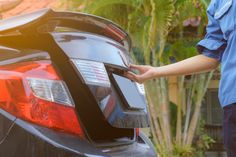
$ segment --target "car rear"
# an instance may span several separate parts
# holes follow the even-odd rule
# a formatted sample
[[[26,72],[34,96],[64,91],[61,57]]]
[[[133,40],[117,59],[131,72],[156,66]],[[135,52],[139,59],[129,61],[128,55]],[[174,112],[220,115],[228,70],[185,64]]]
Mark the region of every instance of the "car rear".
[[[143,85],[131,81],[123,76],[124,72],[128,70],[128,64],[132,61],[129,52],[131,46],[129,37],[116,25],[110,22],[100,18],[85,14],[56,12],[49,10],[44,10],[27,16],[29,21],[24,23],[20,20],[15,23],[15,27],[11,27],[1,30],[0,43],[2,46],[2,54],[5,53],[0,62],[0,84],[1,88],[0,101],[1,113],[3,121],[8,124],[0,149],[0,154],[5,154],[10,146],[14,148],[8,156],[14,156],[20,152],[25,156],[151,156],[157,156],[151,143],[139,129],[140,128],[149,126],[147,107]],[[10,22],[17,20],[11,19]],[[10,21],[4,21],[5,24]],[[24,152],[21,150],[27,148]],[[22,145],[18,147],[15,145]]]

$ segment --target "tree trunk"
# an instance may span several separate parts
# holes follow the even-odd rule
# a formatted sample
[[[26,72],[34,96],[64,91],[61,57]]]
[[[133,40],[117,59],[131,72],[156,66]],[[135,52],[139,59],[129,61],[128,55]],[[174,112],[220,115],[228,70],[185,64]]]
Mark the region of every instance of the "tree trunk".
[[[171,132],[170,121],[169,99],[168,96],[167,87],[167,83],[165,78],[161,78],[159,79],[160,87],[160,97],[161,95],[159,102],[160,100],[160,107],[161,113],[160,122],[163,134],[165,135],[164,138],[166,143],[168,147],[167,148],[170,153],[173,149],[172,142]]]
[[[182,113],[182,109],[184,102],[183,98],[184,88],[184,78],[185,78],[184,76],[180,76],[179,78],[178,76],[178,96],[177,111],[177,117],[176,132],[176,142],[180,147],[182,144],[182,117],[183,117]]]

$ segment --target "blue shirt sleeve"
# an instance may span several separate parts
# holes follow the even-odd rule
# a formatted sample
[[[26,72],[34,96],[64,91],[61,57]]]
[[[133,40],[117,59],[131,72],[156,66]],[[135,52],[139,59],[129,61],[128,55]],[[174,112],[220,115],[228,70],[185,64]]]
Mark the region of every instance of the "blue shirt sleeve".
[[[221,61],[222,55],[224,51],[227,44],[226,40],[224,39],[223,34],[220,28],[218,21],[215,18],[214,20],[215,6],[215,0],[212,0],[207,10],[208,21],[208,25],[207,25],[205,38],[203,39],[196,45],[198,52],[208,57],[214,58],[220,61]]]

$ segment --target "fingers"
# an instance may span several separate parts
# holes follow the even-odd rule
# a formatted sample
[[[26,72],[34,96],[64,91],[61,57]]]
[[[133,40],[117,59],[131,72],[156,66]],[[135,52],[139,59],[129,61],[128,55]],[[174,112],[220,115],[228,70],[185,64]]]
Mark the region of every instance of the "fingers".
[[[143,66],[145,65],[138,65],[130,64],[130,71],[127,71],[125,74],[125,76],[131,80],[136,81],[134,82],[142,83],[147,80],[149,75],[148,70],[151,68],[147,67]]]
[[[140,74],[144,72],[142,66],[138,65],[130,64],[129,68],[131,69],[129,70],[136,74]]]
[[[131,64],[128,66],[132,69],[136,69],[140,71],[143,67],[144,66],[140,65]]]
[[[131,80],[139,83],[143,83],[142,75],[138,75],[133,73],[133,72],[132,72],[129,71],[125,73],[125,76]]]
[[[130,79],[134,81],[137,81],[137,75],[132,72],[129,71],[125,73],[125,76]]]

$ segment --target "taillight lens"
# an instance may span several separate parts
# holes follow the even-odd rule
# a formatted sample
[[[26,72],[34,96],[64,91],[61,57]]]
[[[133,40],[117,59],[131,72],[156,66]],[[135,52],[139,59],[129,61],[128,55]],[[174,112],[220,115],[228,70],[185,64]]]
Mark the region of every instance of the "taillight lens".
[[[105,110],[106,107],[112,92],[112,90],[110,80],[108,76],[108,74],[105,67],[103,63],[87,60],[76,59],[72,59],[72,62],[85,84],[88,85],[89,89],[96,99],[98,103],[100,108],[102,111]]]
[[[64,105],[70,106],[74,106],[74,104],[67,88],[67,87],[63,81],[53,80],[42,79],[34,78],[27,78],[29,84],[34,95],[39,98],[49,101],[57,103]]]
[[[91,85],[95,85],[105,87],[109,87],[111,86],[109,78],[107,72],[103,63],[99,62],[84,60],[76,59],[71,60],[76,67],[80,73],[82,77],[86,84]]]
[[[21,118],[30,122],[50,128],[69,133],[75,134],[81,137],[84,137],[84,134],[82,130],[76,114],[73,101],[67,88],[66,84],[62,81],[53,67],[50,61],[36,61],[34,62],[29,62],[19,63],[12,65],[1,66],[0,69],[0,107],[3,109],[19,118]]]

